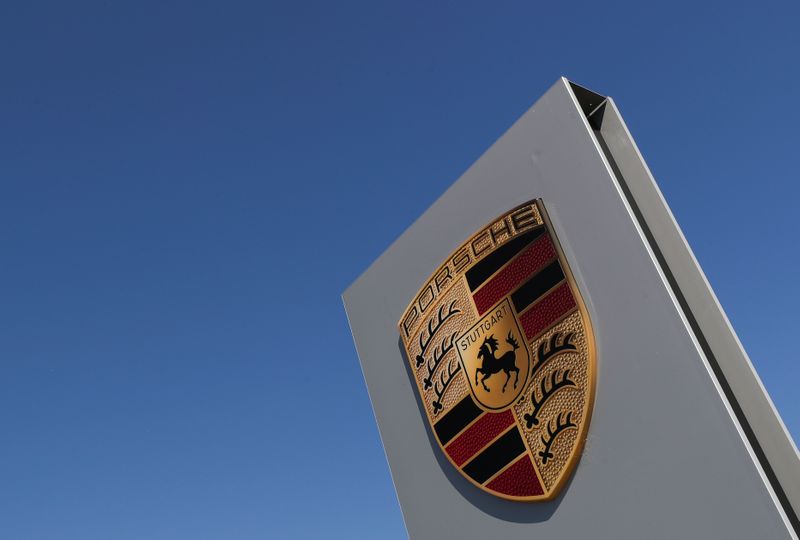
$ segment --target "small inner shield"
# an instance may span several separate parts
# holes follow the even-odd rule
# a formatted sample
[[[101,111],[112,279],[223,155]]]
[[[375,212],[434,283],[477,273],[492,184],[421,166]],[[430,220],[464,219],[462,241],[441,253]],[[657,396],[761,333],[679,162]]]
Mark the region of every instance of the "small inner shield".
[[[474,397],[479,405],[486,410],[497,411],[510,406],[518,397],[525,386],[530,368],[530,356],[527,344],[513,308],[508,299],[504,299],[490,310],[457,340],[457,346],[460,359]]]

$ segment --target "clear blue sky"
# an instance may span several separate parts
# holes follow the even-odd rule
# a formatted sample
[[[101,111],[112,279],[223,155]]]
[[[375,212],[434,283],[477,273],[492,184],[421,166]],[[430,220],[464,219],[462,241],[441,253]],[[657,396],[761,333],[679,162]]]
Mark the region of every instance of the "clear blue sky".
[[[800,107],[800,3],[720,3],[430,2],[29,2],[3,2],[0,13],[0,539],[238,539],[300,537],[403,538],[405,533],[339,295],[364,268],[539,97],[561,75],[614,97],[790,431],[800,436],[797,335],[800,296],[797,210]]]

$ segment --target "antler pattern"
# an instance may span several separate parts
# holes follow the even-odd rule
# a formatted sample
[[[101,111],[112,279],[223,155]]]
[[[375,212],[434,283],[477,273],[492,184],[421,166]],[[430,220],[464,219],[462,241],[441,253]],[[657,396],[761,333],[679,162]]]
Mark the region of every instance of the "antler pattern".
[[[542,464],[546,464],[548,460],[554,457],[554,455],[550,450],[556,438],[564,431],[568,429],[577,429],[577,425],[571,421],[572,412],[568,412],[562,420],[563,413],[559,413],[556,419],[555,428],[551,428],[551,423],[548,421],[547,430],[548,435],[546,439],[544,435],[540,438],[545,448],[537,454],[542,458]]]
[[[529,429],[539,424],[539,420],[537,416],[541,411],[545,403],[562,388],[571,387],[577,387],[576,383],[569,379],[570,369],[565,369],[559,380],[560,370],[553,371],[551,377],[543,377],[540,384],[541,393],[541,397],[537,398],[535,386],[531,392],[531,402],[533,406],[533,412],[522,415],[526,422],[526,427]]]
[[[428,337],[424,339],[424,331],[420,331],[419,338],[420,352],[416,357],[416,368],[421,367],[426,361],[424,356],[435,335],[443,326],[447,320],[461,312],[460,310],[455,308],[456,300],[453,300],[447,308],[447,312],[445,315],[445,304],[441,305],[435,317],[431,317],[427,325]]]
[[[535,361],[532,367],[532,375],[535,375],[547,361],[563,353],[577,350],[577,347],[571,342],[575,335],[572,331],[565,335],[560,345],[558,340],[562,336],[561,332],[555,332],[551,337],[549,341],[544,341],[539,345]]]
[[[461,366],[457,360],[455,363],[455,369],[450,369],[454,362],[449,362],[447,366],[447,370],[442,372],[440,375],[439,380],[434,383],[434,391],[437,397],[437,399],[432,403],[433,407],[433,411],[435,415],[441,411],[443,407],[441,400],[450,384],[451,384],[456,374],[461,370]],[[439,385],[441,382],[441,389]]]
[[[449,337],[449,344],[446,336],[442,341],[441,345],[434,350],[433,358],[426,363],[428,374],[423,380],[425,390],[429,390],[433,383],[433,376],[436,372],[442,361],[454,347],[454,341],[458,334],[456,331]]]

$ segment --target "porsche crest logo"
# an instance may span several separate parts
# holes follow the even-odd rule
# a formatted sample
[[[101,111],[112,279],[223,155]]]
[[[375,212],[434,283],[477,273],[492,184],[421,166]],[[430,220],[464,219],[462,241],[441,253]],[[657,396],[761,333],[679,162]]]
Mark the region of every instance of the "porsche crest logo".
[[[557,494],[580,456],[591,414],[596,373],[593,338],[588,315],[540,200],[517,207],[486,226],[450,255],[429,279],[402,316],[398,327],[429,423],[446,457],[466,478],[481,489],[505,499],[528,501],[549,500]]]

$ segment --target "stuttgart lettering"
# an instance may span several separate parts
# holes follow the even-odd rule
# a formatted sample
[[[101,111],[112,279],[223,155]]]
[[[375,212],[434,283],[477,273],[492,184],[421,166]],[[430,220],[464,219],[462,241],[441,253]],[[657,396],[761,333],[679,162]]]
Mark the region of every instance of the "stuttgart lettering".
[[[488,317],[483,320],[467,334],[466,334],[459,339],[459,346],[462,351],[466,351],[471,345],[481,340],[485,335],[489,334],[493,327],[505,317],[508,313],[508,303],[503,303]]]

